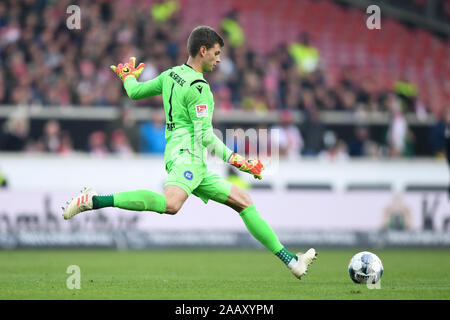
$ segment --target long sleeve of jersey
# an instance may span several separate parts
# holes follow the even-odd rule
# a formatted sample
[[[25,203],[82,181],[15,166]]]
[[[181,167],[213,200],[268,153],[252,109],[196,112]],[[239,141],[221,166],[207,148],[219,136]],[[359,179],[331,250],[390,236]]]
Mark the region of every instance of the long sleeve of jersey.
[[[196,139],[201,139],[201,144],[209,150],[213,154],[221,158],[226,163],[233,153],[213,132],[212,119],[214,108],[212,94],[210,90],[209,85],[201,82],[194,86],[191,86],[186,96],[186,102],[190,118],[194,124],[194,130],[199,133],[196,133]]]
[[[138,82],[136,78],[132,76],[127,77],[124,82],[124,87],[126,91],[128,96],[133,100],[137,100],[161,94],[162,92],[162,74],[157,77],[151,80],[143,82]]]

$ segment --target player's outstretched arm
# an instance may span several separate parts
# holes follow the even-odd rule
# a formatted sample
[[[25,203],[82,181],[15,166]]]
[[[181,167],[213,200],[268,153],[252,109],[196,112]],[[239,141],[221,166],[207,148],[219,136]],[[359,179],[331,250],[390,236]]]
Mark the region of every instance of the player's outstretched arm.
[[[138,82],[137,80],[140,75],[145,68],[145,64],[141,63],[135,68],[136,58],[132,56],[127,64],[120,64],[116,66],[112,65],[110,67],[118,76],[123,82],[126,91],[128,96],[133,100],[137,100],[160,94],[162,93],[162,86],[161,75],[154,79],[144,82]]]
[[[203,131],[201,139],[203,145],[213,154],[222,158],[224,162],[226,162],[239,169],[240,171],[248,173],[253,175],[255,179],[262,180],[262,175],[261,173],[264,167],[261,161],[257,158],[253,158],[247,159],[236,153],[234,153],[214,134],[211,124],[207,124],[208,128]]]

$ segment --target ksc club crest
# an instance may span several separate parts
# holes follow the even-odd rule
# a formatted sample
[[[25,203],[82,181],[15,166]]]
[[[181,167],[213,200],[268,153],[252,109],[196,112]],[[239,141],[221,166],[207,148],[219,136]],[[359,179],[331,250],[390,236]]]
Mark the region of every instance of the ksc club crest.
[[[190,171],[185,171],[184,173],[184,177],[188,180],[192,180],[193,178],[193,173]]]

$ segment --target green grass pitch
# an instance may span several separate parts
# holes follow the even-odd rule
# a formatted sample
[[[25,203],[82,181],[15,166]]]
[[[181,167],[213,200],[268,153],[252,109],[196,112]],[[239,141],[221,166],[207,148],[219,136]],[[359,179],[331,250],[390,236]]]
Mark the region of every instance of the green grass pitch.
[[[260,299],[264,300],[345,299],[450,299],[450,250],[371,249],[383,260],[384,270],[380,289],[369,289],[364,285],[353,284],[348,275],[347,266],[352,255],[364,249],[331,250],[318,248],[318,257],[303,280],[298,281],[278,259],[266,250],[216,250],[210,249],[127,251],[99,250],[22,250],[0,251],[0,299],[167,299],[183,300],[202,299]],[[66,281],[69,276],[66,272],[68,265],[79,265],[81,272],[81,288],[70,290],[66,287]]]

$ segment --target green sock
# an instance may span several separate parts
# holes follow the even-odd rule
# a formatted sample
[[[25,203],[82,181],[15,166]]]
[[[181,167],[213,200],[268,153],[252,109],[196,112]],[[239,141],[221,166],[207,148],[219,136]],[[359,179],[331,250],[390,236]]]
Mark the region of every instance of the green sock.
[[[278,257],[287,265],[294,259],[297,260],[296,256],[285,249],[272,229],[267,223],[259,214],[254,205],[251,205],[239,213],[249,231],[257,240]]]
[[[298,259],[298,257],[284,248],[278,252],[277,251],[276,256],[282,260],[286,265],[288,265],[293,261],[297,261]]]
[[[93,209],[98,209],[108,207],[113,207],[114,203],[113,197],[112,195],[108,195],[102,196],[98,195],[92,197],[93,205]]]
[[[117,207],[123,209],[137,211],[152,211],[160,213],[165,213],[166,209],[166,199],[164,195],[147,190],[137,190],[133,191],[121,192],[111,195],[105,196],[93,196],[93,208],[95,209],[107,207]]]

